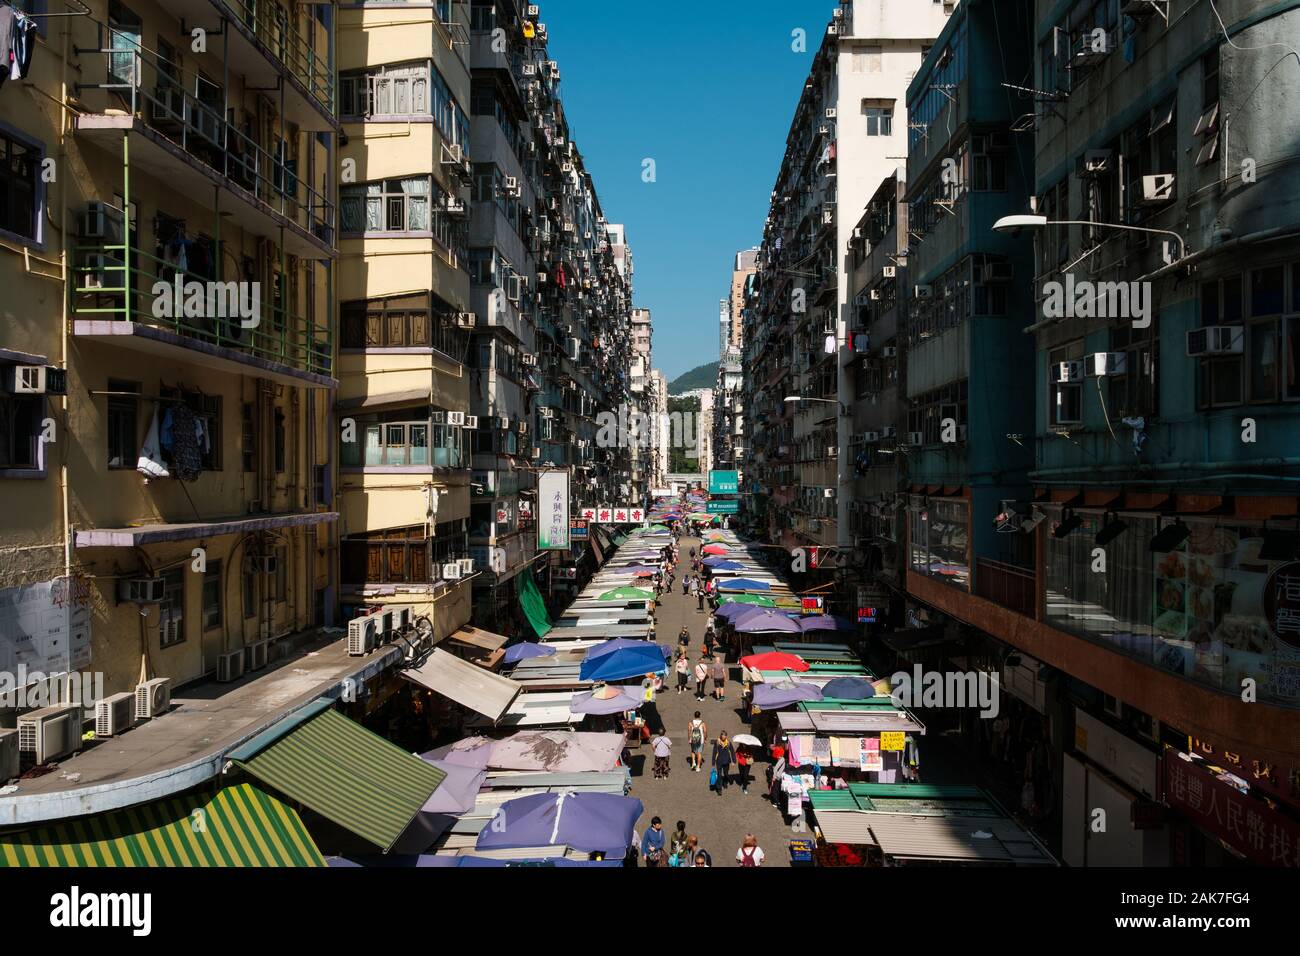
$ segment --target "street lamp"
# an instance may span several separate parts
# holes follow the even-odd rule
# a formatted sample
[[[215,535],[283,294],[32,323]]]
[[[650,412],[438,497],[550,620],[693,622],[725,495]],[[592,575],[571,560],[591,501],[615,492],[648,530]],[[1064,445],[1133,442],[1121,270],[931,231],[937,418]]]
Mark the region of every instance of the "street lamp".
[[[1040,229],[1048,226],[1073,225],[1095,227],[1162,235],[1174,237],[1178,243],[1178,255],[1175,261],[1183,259],[1185,252],[1185,242],[1181,235],[1171,230],[1155,229],[1124,224],[1071,220],[1049,220],[1046,216],[1031,214],[1021,214],[1002,217],[992,227],[994,232],[1005,233],[1016,233],[1026,229]]]
[[[825,403],[838,406],[841,414],[846,415],[848,414],[847,406],[836,400],[811,397],[791,396],[787,396],[782,400],[786,403],[813,402],[818,403]]]

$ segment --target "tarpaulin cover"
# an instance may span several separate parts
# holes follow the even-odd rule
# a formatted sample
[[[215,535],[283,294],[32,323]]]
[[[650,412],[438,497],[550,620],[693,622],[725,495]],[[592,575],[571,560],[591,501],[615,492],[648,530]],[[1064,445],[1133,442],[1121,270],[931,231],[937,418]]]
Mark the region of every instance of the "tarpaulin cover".
[[[753,685],[753,704],[766,710],[774,709],[803,701],[819,701],[823,699],[823,692],[814,684],[780,682],[772,684],[762,683]]]
[[[481,831],[476,846],[478,850],[562,846],[585,852],[600,852],[609,857],[623,857],[632,843],[634,826],[644,809],[642,802],[635,798],[595,792],[563,792],[527,795],[504,803],[492,824]]]
[[[525,568],[520,574],[519,597],[520,603],[525,615],[539,638],[544,637],[551,629],[551,623],[546,609],[544,600],[538,588],[530,568]]]

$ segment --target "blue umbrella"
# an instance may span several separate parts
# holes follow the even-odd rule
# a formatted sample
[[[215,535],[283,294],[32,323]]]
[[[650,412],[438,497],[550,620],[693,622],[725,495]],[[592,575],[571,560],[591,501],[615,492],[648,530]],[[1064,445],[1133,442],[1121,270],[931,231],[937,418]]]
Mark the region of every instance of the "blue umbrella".
[[[503,803],[492,822],[480,832],[476,845],[478,850],[529,848],[562,846],[585,852],[600,852],[615,858],[623,858],[632,842],[634,825],[645,808],[639,799],[605,793],[568,791],[524,796]]]
[[[632,648],[657,647],[666,660],[671,656],[671,648],[663,644],[655,644],[646,640],[630,638],[612,638],[589,649],[584,657],[584,661],[589,661],[625,648]]]
[[[863,678],[857,677],[841,677],[828,681],[822,688],[822,694],[824,698],[844,700],[858,700],[871,698],[875,696],[875,691],[871,682]]]
[[[704,564],[716,570],[730,571],[731,570],[742,570],[746,565],[720,557],[705,559]]]
[[[666,670],[665,658],[659,645],[642,641],[639,647],[623,647],[584,661],[580,668],[580,679],[614,681]]]
[[[771,609],[755,608],[750,612],[733,619],[732,624],[738,633],[801,633],[798,623],[782,613]]]
[[[725,590],[752,591],[765,591],[770,590],[771,585],[766,582],[751,579],[737,578],[728,580],[724,579],[720,580],[720,589]]]
[[[557,651],[554,647],[536,643],[524,642],[507,648],[503,657],[503,662],[507,664],[516,663],[525,659],[553,656]]]
[[[856,625],[846,618],[830,615],[813,615],[802,619],[798,622],[801,630],[805,633],[819,631],[840,631],[851,632],[856,630]]]
[[[753,704],[765,710],[776,709],[804,701],[819,701],[823,699],[823,693],[815,684],[786,682],[762,683],[753,685]]]

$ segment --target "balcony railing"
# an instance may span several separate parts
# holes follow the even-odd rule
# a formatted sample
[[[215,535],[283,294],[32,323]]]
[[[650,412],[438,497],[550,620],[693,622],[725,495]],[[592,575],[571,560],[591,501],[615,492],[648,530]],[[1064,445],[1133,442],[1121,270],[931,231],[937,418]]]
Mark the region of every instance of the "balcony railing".
[[[218,88],[200,76],[177,70],[174,65],[143,49],[79,49],[82,81],[77,90],[99,89],[158,134],[176,144],[190,156],[248,192],[272,212],[277,213],[328,246],[332,246],[337,212],[334,203],[298,175],[298,162],[289,158],[287,141],[281,140],[273,153],[224,119],[224,101]],[[209,90],[213,95],[201,97],[190,90]]]
[[[327,54],[316,50],[303,35],[291,27],[281,5],[253,0],[220,0],[256,38],[260,44],[285,66],[303,85],[310,96],[332,115],[334,111],[334,73]]]
[[[1036,576],[1033,570],[977,557],[976,564],[975,590],[977,595],[1026,617],[1036,618],[1037,598]]]
[[[320,323],[275,304],[276,292],[272,288],[259,289],[257,307],[247,319],[231,309],[216,310],[205,286],[206,316],[185,316],[186,309],[155,309],[154,284],[166,283],[168,299],[172,299],[177,278],[183,283],[208,282],[206,276],[181,272],[176,261],[162,259],[117,240],[74,247],[70,310],[77,316],[128,321],[162,329],[208,344],[233,349],[306,372],[324,375],[332,374],[332,330],[327,316]],[[243,295],[243,282],[222,282],[222,286],[241,296],[240,304],[252,303],[252,294]],[[155,316],[155,310],[182,313],[163,317]],[[218,294],[229,305],[231,297]]]

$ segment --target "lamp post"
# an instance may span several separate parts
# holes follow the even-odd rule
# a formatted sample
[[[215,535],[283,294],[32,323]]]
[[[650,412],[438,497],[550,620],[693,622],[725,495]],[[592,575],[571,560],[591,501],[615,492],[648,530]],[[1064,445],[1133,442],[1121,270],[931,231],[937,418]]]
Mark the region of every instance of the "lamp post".
[[[1180,234],[1171,230],[1157,229],[1122,224],[1074,220],[1049,220],[1046,216],[1031,214],[1021,214],[1002,217],[992,227],[994,232],[1005,233],[1015,233],[1027,229],[1042,229],[1048,226],[1073,225],[1146,233],[1173,237],[1178,243],[1178,253],[1176,261],[1182,259],[1185,254],[1185,241]]]

